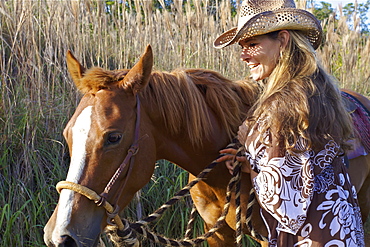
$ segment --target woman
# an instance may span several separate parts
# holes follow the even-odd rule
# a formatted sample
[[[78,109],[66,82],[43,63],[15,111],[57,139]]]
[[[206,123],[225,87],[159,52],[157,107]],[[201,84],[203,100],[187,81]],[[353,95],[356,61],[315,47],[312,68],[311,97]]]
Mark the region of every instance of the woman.
[[[245,157],[239,157],[238,161],[244,161],[241,171],[250,173],[257,198],[261,207],[261,215],[269,232],[269,246],[365,246],[363,228],[356,192],[350,181],[344,162],[345,151],[349,148],[346,143],[352,134],[351,120],[342,103],[340,93],[332,78],[318,64],[315,52],[321,42],[322,30],[319,21],[310,13],[296,8],[293,0],[270,1],[245,0],[241,7],[238,27],[226,32],[216,39],[214,46],[219,49],[238,42],[242,49],[241,58],[249,66],[251,77],[261,83],[263,90],[259,99],[251,110],[249,117],[240,128],[237,139],[245,146]],[[225,149],[221,153],[230,153],[218,161],[229,161],[236,151],[232,149]],[[232,170],[231,162],[226,162],[228,168]]]

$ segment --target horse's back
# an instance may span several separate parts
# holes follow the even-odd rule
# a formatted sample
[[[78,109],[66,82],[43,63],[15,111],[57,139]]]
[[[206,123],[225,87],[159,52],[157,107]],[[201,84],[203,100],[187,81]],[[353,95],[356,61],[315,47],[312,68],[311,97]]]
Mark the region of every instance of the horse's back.
[[[370,110],[370,99],[363,95],[359,93],[355,92],[351,90],[346,89],[342,89],[342,91],[352,96],[358,100],[369,112]]]

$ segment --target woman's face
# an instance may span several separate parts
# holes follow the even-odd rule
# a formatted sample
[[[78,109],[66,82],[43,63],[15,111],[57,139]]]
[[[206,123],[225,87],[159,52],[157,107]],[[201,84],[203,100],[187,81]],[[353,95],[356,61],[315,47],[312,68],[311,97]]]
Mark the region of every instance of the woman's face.
[[[242,47],[241,60],[246,62],[250,69],[250,73],[252,78],[257,81],[269,77],[276,65],[278,61],[280,54],[280,48],[282,44],[281,40],[279,38],[275,39],[270,38],[268,35],[260,35],[240,41],[239,43]]]

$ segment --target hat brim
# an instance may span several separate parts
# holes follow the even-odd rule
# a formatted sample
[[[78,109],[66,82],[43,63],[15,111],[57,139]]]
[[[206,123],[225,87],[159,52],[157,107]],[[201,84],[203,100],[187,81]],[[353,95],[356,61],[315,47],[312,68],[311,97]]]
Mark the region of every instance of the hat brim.
[[[314,15],[307,11],[301,9],[291,8],[286,8],[273,11],[267,11],[256,15],[249,19],[240,29],[236,28],[230,29],[219,36],[214,42],[214,47],[220,49],[248,38],[280,30],[297,30],[302,31],[310,42],[314,49],[316,49],[320,46],[322,39],[322,31],[321,24]]]

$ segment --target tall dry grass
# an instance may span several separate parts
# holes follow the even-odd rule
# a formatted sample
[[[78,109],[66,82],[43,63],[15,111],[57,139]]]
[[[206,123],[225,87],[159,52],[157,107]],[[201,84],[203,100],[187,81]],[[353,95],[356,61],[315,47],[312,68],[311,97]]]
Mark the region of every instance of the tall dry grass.
[[[43,246],[42,230],[57,201],[57,194],[54,187],[57,182],[65,178],[68,165],[64,158],[65,143],[62,136],[62,130],[78,103],[80,96],[71,81],[67,72],[64,58],[67,50],[72,50],[77,58],[88,67],[94,65],[112,69],[121,68],[129,68],[135,63],[147,44],[152,44],[155,57],[155,68],[161,70],[170,70],[180,67],[196,67],[214,69],[233,79],[239,79],[248,73],[244,64],[238,60],[240,50],[237,46],[218,51],[212,47],[213,40],[222,32],[236,26],[237,18],[232,18],[230,0],[217,1],[212,7],[207,0],[187,1],[177,0],[169,10],[154,9],[151,1],[137,0],[127,3],[126,8],[120,8],[119,0],[111,6],[108,13],[103,1],[86,0],[74,1],[15,1],[0,1],[0,177],[0,246]],[[325,23],[327,33],[324,47],[318,52],[324,64],[341,82],[343,86],[353,89],[370,96],[369,81],[370,71],[369,54],[370,40],[356,32],[350,30],[343,20],[337,23],[332,19]],[[141,213],[146,213],[163,202],[153,199],[161,198],[163,186],[156,186],[166,181],[174,188],[181,187],[186,179],[186,173],[179,171],[169,172],[165,169],[157,169],[156,178],[146,187],[142,197],[143,212],[137,212],[135,204],[126,210],[130,217],[137,217]],[[173,215],[169,215],[169,220],[164,220],[157,226],[167,234],[177,238],[185,224],[180,225],[174,234],[167,223]],[[183,222],[187,215],[186,205],[173,209],[178,213],[175,222]],[[165,1],[157,1],[163,5]]]
[[[337,78],[341,86],[346,88],[351,89],[370,97],[370,34],[364,35],[357,31],[352,31],[358,29],[359,23],[358,17],[353,24],[353,27],[349,28],[346,18],[341,13],[338,13],[342,16],[339,20],[335,20],[333,14],[329,19],[325,20],[323,24],[326,32],[324,44],[318,52],[318,54],[323,64],[327,69],[331,73]]]

